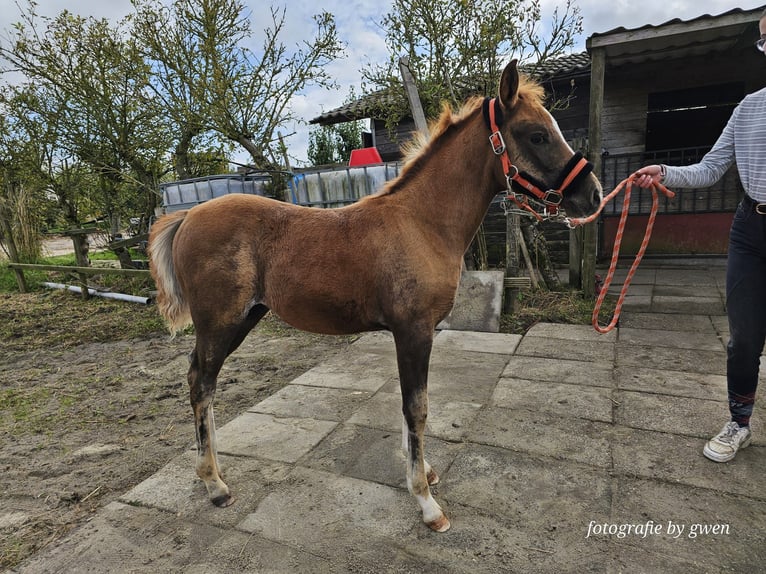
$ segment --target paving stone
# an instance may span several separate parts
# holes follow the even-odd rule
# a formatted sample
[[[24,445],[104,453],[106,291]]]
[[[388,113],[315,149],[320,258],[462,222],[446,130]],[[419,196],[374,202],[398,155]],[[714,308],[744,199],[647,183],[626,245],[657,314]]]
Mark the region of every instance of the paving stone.
[[[402,449],[401,432],[393,432],[377,429],[351,425],[343,425],[337,428],[299,462],[303,466],[406,489],[406,456]],[[449,468],[457,453],[463,448],[463,444],[448,442],[428,436],[425,440],[425,458],[440,475]]]
[[[705,458],[702,451],[706,438],[702,438],[617,427],[612,448],[615,472],[630,476],[638,476],[752,497],[759,500],[766,500],[766,450],[765,446],[753,445],[740,451],[734,460],[724,464],[715,463]],[[710,437],[718,433],[722,424],[720,418],[710,421],[700,433]]]
[[[725,374],[725,365],[726,355],[724,351],[702,351],[694,349],[681,349],[632,345],[628,345],[617,342],[617,367],[631,366],[709,374]]]
[[[620,319],[621,328],[643,329],[648,329],[674,331],[711,332],[711,325],[713,329],[712,332],[716,332],[715,329],[714,317],[707,315],[682,314],[683,315],[648,312],[623,312]]]
[[[725,401],[727,384],[725,375],[721,375],[702,373],[693,373],[681,371],[654,369],[631,366],[629,367],[618,367],[615,371],[618,388],[655,394],[663,394],[702,399]]]
[[[349,389],[370,392],[374,392],[393,380],[398,381],[398,373],[395,360],[391,356],[350,351],[336,356],[324,363],[311,369],[302,375],[293,380],[293,384],[309,386]]]
[[[503,355],[460,351],[445,349],[436,349],[432,354],[428,378],[428,386],[429,398],[433,400],[481,403],[487,402],[510,357]],[[398,379],[382,387],[381,391],[389,393],[400,393]]]
[[[280,418],[270,415],[246,412],[219,429],[217,436],[218,448],[220,453],[263,458],[274,461],[289,462],[296,462],[335,428],[338,423],[304,418]]]
[[[180,518],[221,527],[233,527],[247,515],[267,493],[271,485],[286,479],[292,467],[283,464],[246,457],[231,457],[219,454],[219,461],[226,481],[236,502],[227,508],[217,508],[210,501],[204,484],[195,473],[196,451],[188,451],[181,456],[174,459],[160,470],[121,496],[119,500],[127,504],[156,508],[174,514]]]
[[[599,362],[594,362],[574,360],[554,359],[543,360],[536,357],[513,356],[509,361],[502,374],[502,378],[523,378],[528,380],[557,382],[570,384],[587,385],[603,387],[613,387],[612,374],[613,367],[611,362],[607,363],[605,358]]]
[[[536,412],[543,412],[563,416],[575,417],[606,422],[611,422],[613,403],[610,397],[612,390],[605,388],[534,381],[512,378],[501,378],[491,399],[490,405],[510,409],[525,409]]]
[[[540,541],[567,546],[581,541],[585,534],[583,527],[593,517],[609,517],[612,494],[611,479],[605,471],[564,461],[558,461],[503,449],[477,445],[465,449],[459,454],[445,476],[440,490],[446,500],[482,509],[490,514],[507,517],[523,517],[527,522],[526,530]]]
[[[597,331],[590,325],[578,325],[558,324],[541,322],[532,326],[525,335],[525,337],[547,337],[553,339],[561,339],[575,341],[596,341],[601,343],[606,342],[615,343],[617,336],[617,332],[613,331],[606,334],[602,334]]]
[[[429,411],[426,426],[426,434],[449,440],[461,440],[464,436],[467,429],[480,410],[481,404],[456,401],[444,401],[443,396],[429,397]],[[355,412],[348,422],[352,424],[387,430],[394,432],[401,432],[403,420],[401,394],[379,392]]]
[[[646,312],[652,310],[652,299],[651,295],[637,295],[627,294],[624,300],[622,312],[628,311],[637,312]],[[607,322],[605,318],[603,322]]]
[[[350,347],[355,352],[367,353],[386,356],[395,356],[396,350],[393,335],[388,331],[376,331],[362,334]]]
[[[611,458],[609,440],[611,425],[604,423],[569,417],[560,417],[544,413],[498,408],[485,408],[467,433],[467,439],[472,442],[505,448],[516,451],[565,460],[569,460],[604,468],[611,466]]]
[[[83,574],[93,572],[165,572],[188,571],[188,564],[202,565],[207,562],[206,549],[225,535],[228,531],[206,524],[197,524],[177,519],[175,515],[158,510],[131,506],[116,502],[112,502],[100,510],[94,518],[77,529],[63,542],[48,547],[46,554],[38,553],[14,571],[27,574],[41,573],[48,574]],[[195,544],[186,544],[186,540],[194,540]]]
[[[298,467],[294,473],[295,480],[288,485],[280,486],[262,500],[257,509],[241,522],[238,528],[276,542],[305,548],[318,555],[330,558],[339,552],[339,547],[326,545],[328,538],[341,541],[341,545],[374,544],[380,539],[399,538],[409,533],[415,525],[413,519],[420,513],[416,502],[406,491],[371,482],[333,474],[314,469],[305,469]]]
[[[371,397],[372,393],[364,391],[344,389],[313,387],[293,384],[289,384],[284,387],[263,401],[248,409],[249,412],[258,412],[282,417],[307,418],[339,422],[348,418],[355,408]]]
[[[525,336],[515,354],[520,355],[563,360],[572,360],[598,362],[613,361],[615,344],[609,340],[603,338],[595,341],[566,341],[544,337]]]
[[[723,414],[723,402],[717,401],[629,391],[615,391],[614,398],[616,402],[615,415],[615,423],[634,428],[694,436],[701,438],[709,438],[704,430],[699,427],[698,421],[700,416],[703,420],[719,420]],[[695,417],[688,416],[693,412]]]
[[[511,355],[513,354],[522,338],[522,335],[499,333],[469,332],[470,331],[457,332],[450,330],[443,330],[438,333],[434,340],[434,347],[437,351],[442,349]]]
[[[726,351],[719,337],[711,329],[707,332],[682,332],[657,329],[636,329],[622,326],[619,331],[620,345],[631,345],[703,350],[716,351]]]
[[[676,484],[638,479],[620,479],[618,488],[614,495],[614,507],[610,522],[617,524],[645,524],[648,519],[662,526],[662,532],[645,537],[629,536],[618,540],[619,546],[630,546],[641,550],[644,555],[656,555],[672,557],[673,562],[680,561],[693,567],[694,572],[737,572],[752,571],[753,565],[766,561],[766,532],[760,524],[766,513],[766,502],[750,500],[709,490],[686,487]],[[673,508],[672,514],[656,510]]]
[[[652,311],[663,313],[684,313],[719,315],[725,315],[725,310],[724,303],[720,297],[698,297],[662,296],[654,295],[652,298]]]

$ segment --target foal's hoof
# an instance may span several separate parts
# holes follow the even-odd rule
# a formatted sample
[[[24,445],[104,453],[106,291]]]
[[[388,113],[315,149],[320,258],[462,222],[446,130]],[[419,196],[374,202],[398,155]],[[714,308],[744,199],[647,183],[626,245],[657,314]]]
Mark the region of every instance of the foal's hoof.
[[[440,480],[440,479],[437,473],[431,468],[427,474],[427,481],[430,486],[434,486],[438,484]]]
[[[450,520],[443,514],[435,520],[428,523],[427,524],[429,528],[436,532],[445,532],[449,530],[451,526]]]
[[[236,501],[235,497],[228,493],[210,499],[216,507],[223,508],[227,507],[231,505]]]

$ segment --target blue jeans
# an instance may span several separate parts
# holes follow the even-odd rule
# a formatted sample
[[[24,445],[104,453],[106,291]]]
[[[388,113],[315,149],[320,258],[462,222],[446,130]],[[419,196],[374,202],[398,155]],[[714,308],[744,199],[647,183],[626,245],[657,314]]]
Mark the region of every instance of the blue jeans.
[[[752,415],[758,381],[760,356],[766,339],[766,215],[756,214],[752,200],[747,197],[738,206],[731,228],[728,255],[726,286],[730,339],[727,350],[727,379],[729,407],[732,420],[743,426],[748,426]]]

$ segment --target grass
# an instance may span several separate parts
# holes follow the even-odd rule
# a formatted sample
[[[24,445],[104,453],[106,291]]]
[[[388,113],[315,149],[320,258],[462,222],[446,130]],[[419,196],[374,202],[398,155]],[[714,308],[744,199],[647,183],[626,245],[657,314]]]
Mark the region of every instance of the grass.
[[[517,312],[513,314],[502,314],[500,332],[524,334],[535,324],[541,322],[590,325],[595,302],[593,299],[583,297],[579,291],[569,290],[561,291],[527,290],[520,293]],[[607,297],[602,307],[601,317],[611,316],[615,305],[614,299]]]

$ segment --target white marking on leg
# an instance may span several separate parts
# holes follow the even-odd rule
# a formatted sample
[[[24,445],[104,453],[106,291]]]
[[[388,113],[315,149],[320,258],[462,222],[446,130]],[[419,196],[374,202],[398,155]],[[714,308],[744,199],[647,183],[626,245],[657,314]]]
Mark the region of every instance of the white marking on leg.
[[[402,449],[408,456],[408,460],[410,460],[409,455],[409,442],[408,438],[409,432],[408,425],[404,416],[402,418]]]
[[[442,520],[444,513],[429,491],[426,496],[414,495],[421,508],[423,515],[423,521],[428,524]]]

